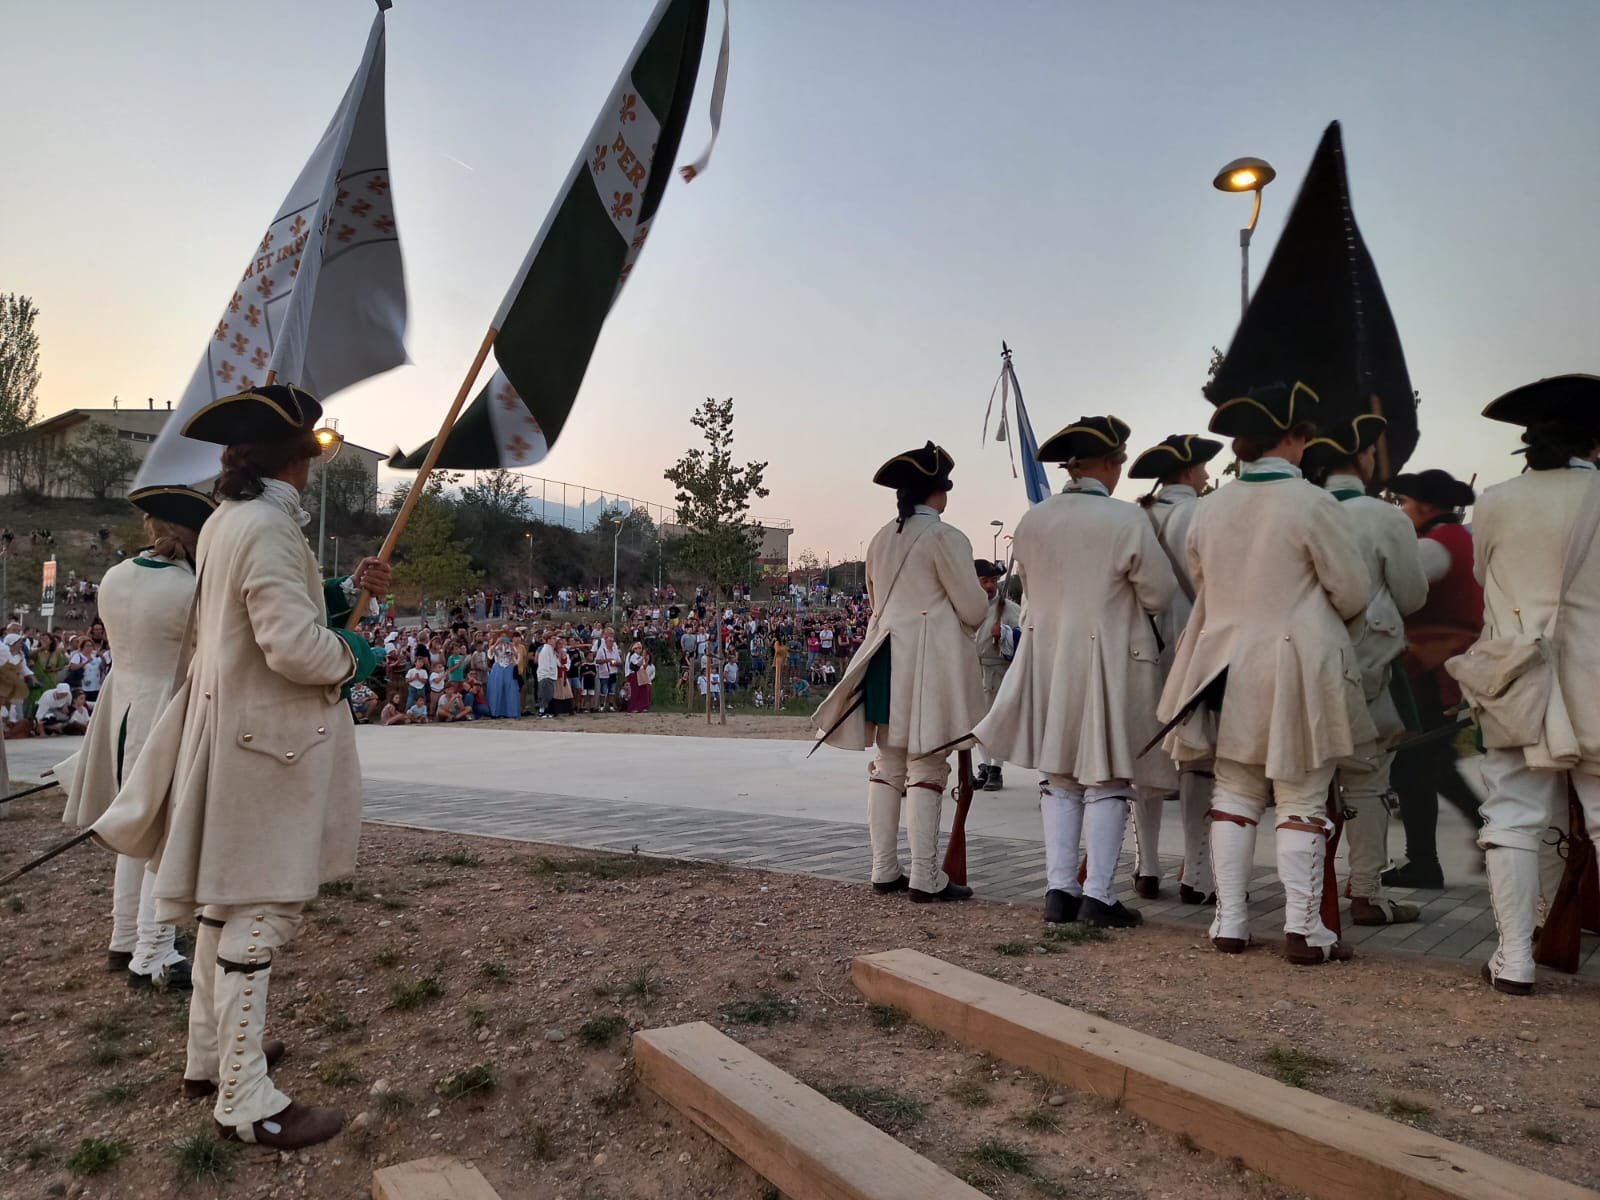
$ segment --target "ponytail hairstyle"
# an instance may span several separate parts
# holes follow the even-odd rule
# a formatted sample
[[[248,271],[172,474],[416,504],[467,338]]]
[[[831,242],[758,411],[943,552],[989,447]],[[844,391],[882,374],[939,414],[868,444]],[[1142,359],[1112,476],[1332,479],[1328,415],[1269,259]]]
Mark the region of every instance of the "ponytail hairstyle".
[[[183,559],[193,565],[198,532],[186,526],[144,514],[143,520],[147,536],[151,539],[153,549],[156,554],[169,559]]]
[[[916,507],[924,502],[934,493],[948,491],[952,488],[951,481],[947,477],[912,486],[896,488],[897,517],[897,533],[902,532],[906,520],[913,515]]]
[[[321,448],[313,433],[307,429],[303,434],[281,442],[236,444],[227,446],[222,455],[222,469],[213,492],[222,499],[242,500],[258,498],[264,490],[264,479],[278,475],[286,468],[300,461],[310,461],[320,456]]]
[[[1526,457],[1528,468],[1537,471],[1567,468],[1572,458],[1585,458],[1592,454],[1600,437],[1591,429],[1565,421],[1545,421],[1530,426],[1523,432],[1522,441],[1527,446]]]

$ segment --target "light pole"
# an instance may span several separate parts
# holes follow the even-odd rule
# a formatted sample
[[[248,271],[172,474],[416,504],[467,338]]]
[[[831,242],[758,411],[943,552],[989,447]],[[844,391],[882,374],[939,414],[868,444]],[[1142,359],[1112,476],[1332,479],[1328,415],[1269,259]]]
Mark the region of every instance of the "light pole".
[[[617,622],[618,580],[618,551],[623,522],[620,518],[611,520],[615,527],[613,543],[613,582],[611,604],[612,625],[615,626]]]
[[[332,572],[334,577],[338,577],[338,556],[339,552],[338,539],[337,535],[330,535],[328,540],[333,543],[333,563]]]
[[[1241,264],[1241,317],[1249,305],[1249,245],[1260,211],[1262,189],[1276,177],[1275,169],[1262,158],[1244,157],[1230,161],[1219,170],[1213,181],[1214,188],[1226,192],[1254,192],[1254,203],[1248,224],[1240,232]]]
[[[319,472],[321,479],[319,510],[319,531],[318,568],[321,573],[326,562],[327,470],[342,448],[344,438],[338,433],[336,419],[327,419],[323,426],[314,431],[314,436],[321,449]]]
[[[989,523],[995,530],[992,540],[992,547],[991,560],[997,559],[998,555],[998,541],[1003,529],[1004,522],[1000,520],[994,520]]]
[[[534,586],[533,571],[533,533],[531,529],[525,532],[525,536],[528,546],[528,592],[531,600]]]

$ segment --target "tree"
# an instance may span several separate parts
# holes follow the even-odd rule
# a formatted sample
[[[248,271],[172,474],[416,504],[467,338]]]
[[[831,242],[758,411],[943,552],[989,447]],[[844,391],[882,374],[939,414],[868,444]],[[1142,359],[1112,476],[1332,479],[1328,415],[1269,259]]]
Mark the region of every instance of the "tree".
[[[419,600],[452,598],[478,582],[483,573],[473,569],[471,556],[457,535],[455,506],[444,489],[460,477],[441,472],[431,475],[415,506],[398,547],[394,571],[396,588],[405,590]],[[396,488],[394,502],[403,501],[406,488]]]
[[[358,458],[341,456],[330,461],[320,459],[313,463],[306,488],[303,493],[303,502],[314,518],[318,517],[323,495],[323,477],[325,473],[329,528],[341,532],[349,529],[352,523],[372,515],[374,507],[375,478]]]
[[[476,510],[495,523],[513,524],[526,520],[528,505],[528,483],[520,476],[503,468],[477,474],[473,484],[462,491],[462,508]]]
[[[8,293],[0,294],[0,437],[8,437],[24,431],[34,422],[37,412],[37,390],[41,375],[39,367],[39,341],[33,325],[39,312],[29,297]]]
[[[113,488],[120,486],[132,477],[138,465],[137,456],[116,428],[92,422],[83,435],[64,446],[59,455],[64,474],[96,500],[105,500]]]
[[[731,397],[724,401],[708,397],[691,418],[691,424],[702,433],[707,447],[689,449],[663,476],[677,487],[678,523],[683,530],[674,549],[678,561],[712,586],[742,581],[759,552],[763,536],[761,526],[748,520],[751,498],[765,498],[770,492],[763,484],[767,462],[751,462],[736,467],[732,460],[734,402]]]

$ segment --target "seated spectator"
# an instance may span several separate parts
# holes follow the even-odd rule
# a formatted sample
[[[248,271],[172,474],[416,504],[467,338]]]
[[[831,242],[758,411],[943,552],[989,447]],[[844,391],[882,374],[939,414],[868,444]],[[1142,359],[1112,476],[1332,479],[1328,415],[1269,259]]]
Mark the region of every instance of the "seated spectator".
[[[489,708],[480,675],[474,671],[468,671],[464,682],[463,698],[470,708],[474,719],[489,717],[491,713]]]
[[[36,717],[40,736],[54,736],[64,733],[73,704],[73,693],[71,687],[65,683],[61,683],[43,693],[39,699]]]
[[[352,687],[349,698],[349,703],[354,721],[358,724],[365,724],[371,720],[373,707],[376,703],[376,695],[366,681],[359,681]]]
[[[439,722],[456,722],[464,720],[471,720],[473,715],[463,698],[460,683],[451,681],[437,704],[434,719]]]
[[[426,723],[429,719],[428,705],[424,694],[418,695],[406,709],[405,714],[408,723]]]
[[[65,733],[73,735],[81,735],[86,732],[92,715],[92,708],[86,693],[81,691],[73,694],[73,706],[68,716]]]
[[[397,691],[391,693],[380,715],[380,721],[383,726],[410,723],[408,716],[401,702],[401,694]]]

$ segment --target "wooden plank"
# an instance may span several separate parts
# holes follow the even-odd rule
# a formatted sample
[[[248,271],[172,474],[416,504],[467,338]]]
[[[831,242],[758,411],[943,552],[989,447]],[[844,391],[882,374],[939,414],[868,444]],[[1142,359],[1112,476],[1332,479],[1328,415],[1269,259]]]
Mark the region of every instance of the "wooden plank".
[[[373,1174],[372,1200],[500,1200],[498,1194],[475,1167],[447,1155],[404,1162],[380,1169]]]
[[[1162,1041],[913,951],[896,950],[854,959],[853,983],[871,1001],[900,1007],[919,1022],[1054,1080],[1086,1090],[1220,1155],[1234,1157],[1283,1184],[1327,1200],[1600,1200],[1599,1194]]]
[[[983,1194],[704,1023],[638,1032],[633,1039],[634,1058],[641,1081],[748,1164],[784,1194],[814,1200],[983,1200]]]

